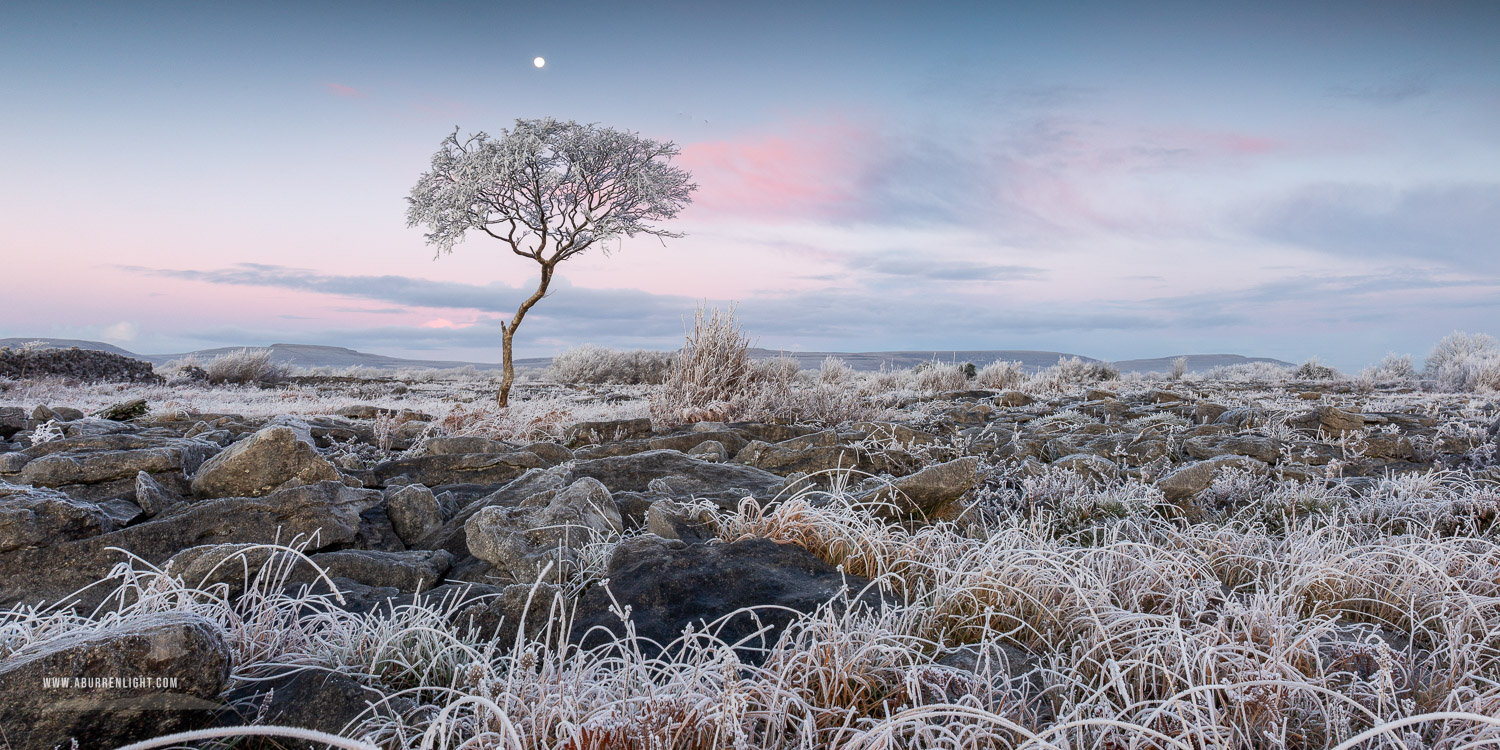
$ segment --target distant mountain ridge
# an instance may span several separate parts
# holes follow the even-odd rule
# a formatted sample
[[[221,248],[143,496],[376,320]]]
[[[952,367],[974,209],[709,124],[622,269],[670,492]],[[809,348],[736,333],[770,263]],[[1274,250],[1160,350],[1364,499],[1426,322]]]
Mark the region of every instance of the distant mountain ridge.
[[[421,360],[385,356],[334,346],[277,343],[267,347],[223,347],[178,354],[138,354],[107,343],[82,340],[14,337],[0,340],[0,347],[18,347],[33,341],[40,341],[42,346],[62,348],[73,347],[106,351],[158,364],[190,356],[203,360],[247,348],[269,348],[274,362],[304,368],[327,367],[340,368],[358,366],[382,369],[415,368],[449,369],[469,366],[483,370],[500,370],[501,364],[438,360]],[[1059,359],[1077,356],[1085,362],[1097,362],[1102,360],[1063,352],[1028,350],[918,350],[871,352],[785,351],[753,347],[749,354],[758,359],[785,356],[795,359],[802,368],[816,370],[829,355],[841,359],[857,371],[875,371],[881,368],[900,369],[912,367],[923,362],[972,362],[979,368],[996,361],[1016,361],[1026,372],[1034,372],[1056,364]],[[1188,372],[1202,371],[1220,366],[1259,362],[1288,366],[1293,364],[1276,359],[1228,354],[1192,354],[1186,355]],[[1177,356],[1124,360],[1111,363],[1122,372],[1169,372]],[[530,368],[545,367],[551,363],[551,357],[516,359],[516,366]]]

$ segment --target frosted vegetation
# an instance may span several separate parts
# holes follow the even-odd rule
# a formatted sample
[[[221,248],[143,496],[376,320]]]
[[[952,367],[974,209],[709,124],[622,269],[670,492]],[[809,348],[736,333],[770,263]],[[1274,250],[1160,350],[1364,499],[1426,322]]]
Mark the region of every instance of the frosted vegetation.
[[[862,451],[917,468],[963,455],[979,456],[983,480],[955,515],[918,522],[886,521],[857,490],[865,476],[842,469],[762,505],[748,498],[732,511],[712,507],[712,534],[720,542],[755,537],[799,545],[884,592],[879,608],[832,605],[797,622],[750,662],[708,628],[685,634],[660,654],[629,636],[590,649],[568,645],[572,593],[603,584],[602,560],[629,535],[598,540],[556,596],[540,586],[530,606],[549,612],[544,625],[501,643],[449,621],[451,606],[436,601],[405,606],[384,617],[344,612],[326,595],[284,593],[285,566],[266,566],[241,598],[196,589],[140,564],[112,601],[91,616],[31,610],[0,615],[0,658],[72,632],[165,611],[190,610],[219,624],[235,648],[234,680],[250,681],[296,669],[345,671],[384,695],[334,746],[397,748],[1320,748],[1464,749],[1500,745],[1500,482],[1495,430],[1500,350],[1492,337],[1456,333],[1439,342],[1420,369],[1396,355],[1351,377],[1312,360],[1292,369],[1257,363],[1199,372],[1122,376],[1106,365],[1070,360],[1033,374],[1003,361],[978,368],[953,362],[861,374],[833,357],[816,370],[799,370],[790,359],[754,360],[731,311],[700,312],[675,355],[584,347],[565,353],[549,369],[522,373],[510,407],[495,407],[493,375],[476,371],[288,371],[271,378],[230,375],[272,366],[250,351],[216,362],[169,364],[167,385],[83,385],[35,380],[0,383],[0,405],[64,404],[87,410],[144,397],[155,414],[315,415],[363,404],[433,416],[424,436],[475,435],[517,442],[560,439],[577,422],[649,416],[658,427],[708,422],[793,422],[835,427],[877,419],[934,431],[960,407],[954,392],[984,389],[1025,394],[1017,414],[1048,435],[1101,435],[1108,420],[1082,404],[1168,390],[1259,414],[1240,431],[1330,459],[1309,471],[1221,471],[1205,492],[1170,500],[1154,482],[1168,465],[1146,458],[1130,471],[1104,477],[984,443],[986,431],[948,431],[930,443],[871,438]],[[1413,456],[1448,459],[1433,471],[1343,480],[1340,472],[1393,434],[1382,426],[1306,439],[1291,422],[1312,405],[1333,403],[1366,414],[1407,414],[1436,424],[1431,438],[1410,445]],[[1133,443],[1179,439],[1203,421],[1165,411],[1128,422]],[[966,654],[973,669],[949,666]]]

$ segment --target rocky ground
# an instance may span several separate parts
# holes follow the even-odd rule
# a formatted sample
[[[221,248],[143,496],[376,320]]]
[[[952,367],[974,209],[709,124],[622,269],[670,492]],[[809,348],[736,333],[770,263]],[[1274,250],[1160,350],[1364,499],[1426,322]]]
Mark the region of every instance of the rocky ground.
[[[109,747],[180,731],[248,725],[318,730],[393,748],[478,738],[481,747],[1122,746],[1323,747],[1438,711],[1379,736],[1412,747],[1456,747],[1500,738],[1480,717],[1500,714],[1500,548],[1496,402],[1487,396],[1317,382],[1133,381],[1083,385],[1065,392],[978,390],[901,394],[871,419],[832,424],[700,422],[668,428],[647,420],[639,390],[598,388],[571,392],[624,418],[569,421],[569,412],[536,414],[538,430],[483,433],[459,417],[400,408],[389,397],[318,413],[248,415],[126,403],[110,411],[61,400],[0,408],[0,748]],[[56,677],[151,678],[106,687],[43,687]],[[307,746],[284,736],[219,740],[243,746]],[[332,384],[389,396],[389,385]]]

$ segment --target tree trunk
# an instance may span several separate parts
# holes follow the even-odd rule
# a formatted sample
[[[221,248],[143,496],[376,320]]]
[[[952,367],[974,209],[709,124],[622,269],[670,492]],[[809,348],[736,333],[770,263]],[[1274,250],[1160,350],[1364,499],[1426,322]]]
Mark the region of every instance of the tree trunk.
[[[508,323],[502,327],[503,369],[503,378],[497,397],[498,406],[505,409],[508,405],[508,396],[514,380],[512,345],[514,334],[527,311],[544,296],[553,273],[553,264],[543,263],[540,283],[536,291],[521,304],[516,313]]]

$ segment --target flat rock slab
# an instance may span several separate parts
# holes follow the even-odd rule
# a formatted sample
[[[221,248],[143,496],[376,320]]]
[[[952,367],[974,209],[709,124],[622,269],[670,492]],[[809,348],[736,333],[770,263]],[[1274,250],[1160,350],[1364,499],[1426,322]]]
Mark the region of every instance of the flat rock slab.
[[[475,484],[490,485],[508,482],[520,476],[529,469],[540,468],[546,463],[535,454],[525,451],[506,453],[468,453],[429,455],[380,463],[373,468],[373,479],[382,486],[399,477],[405,477],[409,483],[418,483],[431,487],[453,484]]]

